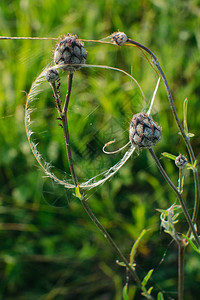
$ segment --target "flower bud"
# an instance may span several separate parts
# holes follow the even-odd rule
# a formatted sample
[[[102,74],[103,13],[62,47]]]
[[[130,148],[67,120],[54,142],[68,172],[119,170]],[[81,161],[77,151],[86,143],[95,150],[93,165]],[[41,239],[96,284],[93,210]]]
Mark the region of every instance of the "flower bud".
[[[63,70],[72,71],[72,72],[77,70],[81,68],[81,64],[85,64],[87,56],[87,52],[84,47],[84,44],[78,39],[76,35],[72,35],[68,33],[66,36],[60,38],[60,41],[57,43],[56,48],[54,52],[54,63],[58,65],[67,65],[62,68]]]
[[[48,69],[45,74],[45,77],[48,82],[52,83],[59,79],[59,75],[57,70],[54,68],[50,68],[52,69]]]
[[[129,138],[132,145],[136,147],[143,148],[149,148],[156,144],[160,139],[161,137],[161,128],[158,124],[154,122],[152,118],[150,118],[147,114],[143,113],[139,113],[135,115],[134,115],[131,121],[130,125],[129,134]]]
[[[176,157],[175,162],[175,163],[178,168],[182,168],[186,166],[187,162],[187,159],[182,154],[178,154],[180,155]]]
[[[126,43],[128,39],[125,33],[123,32],[116,32],[112,34],[112,41],[116,44],[120,46],[122,46]]]

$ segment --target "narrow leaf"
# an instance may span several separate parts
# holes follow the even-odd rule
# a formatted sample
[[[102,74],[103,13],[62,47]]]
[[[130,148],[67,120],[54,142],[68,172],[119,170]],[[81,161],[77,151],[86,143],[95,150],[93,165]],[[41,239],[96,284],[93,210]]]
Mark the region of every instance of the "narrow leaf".
[[[194,163],[194,169],[196,166],[198,161],[196,159]]]
[[[82,195],[81,195],[79,186],[78,185],[75,189],[75,194],[77,198],[81,199],[82,197]]]
[[[123,300],[129,300],[128,293],[128,288],[127,283],[123,288]]]
[[[152,274],[154,270],[155,269],[151,269],[144,278],[142,282],[142,285],[145,286],[146,286],[146,285]]]
[[[136,251],[141,240],[146,233],[148,231],[144,229],[139,236],[133,245],[132,250],[131,248],[130,259],[130,265],[132,266],[134,262],[134,257],[136,253]]]
[[[167,158],[174,160],[176,159],[176,156],[166,152],[163,152],[162,155]]]
[[[124,262],[120,262],[117,260],[116,262],[119,266],[126,267],[126,264]]]
[[[147,292],[150,296],[152,290],[153,290],[153,286],[149,288]]]
[[[200,253],[200,249],[198,249],[191,239],[186,236],[187,235],[182,234],[182,235],[190,244],[194,251],[196,251],[199,255]]]

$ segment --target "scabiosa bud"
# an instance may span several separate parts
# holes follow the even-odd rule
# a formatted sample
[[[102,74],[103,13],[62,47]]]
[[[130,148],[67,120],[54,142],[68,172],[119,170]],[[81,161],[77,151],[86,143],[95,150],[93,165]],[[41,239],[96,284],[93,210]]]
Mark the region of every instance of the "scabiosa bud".
[[[87,52],[84,47],[84,44],[78,39],[76,35],[72,35],[68,33],[66,36],[60,38],[59,42],[57,43],[56,48],[54,52],[54,60],[55,64],[60,65],[67,65],[62,68],[63,70],[72,71],[72,72],[77,70],[81,68],[81,65],[78,64],[85,64],[87,56]]]
[[[116,32],[111,35],[112,39],[112,41],[116,44],[120,46],[122,46],[126,43],[128,39],[125,33],[123,32]]]
[[[176,157],[175,162],[175,163],[178,168],[182,168],[186,166],[187,162],[187,159],[182,154],[178,154],[180,155]]]
[[[158,124],[154,122],[152,118],[150,118],[147,114],[143,113],[139,113],[135,115],[134,115],[131,121],[130,125],[129,134],[129,138],[132,145],[136,147],[143,148],[149,148],[156,144],[160,139],[161,137],[161,128]]]
[[[59,79],[59,75],[57,70],[54,68],[50,68],[52,69],[48,69],[45,74],[45,77],[48,82],[53,83],[57,80]]]

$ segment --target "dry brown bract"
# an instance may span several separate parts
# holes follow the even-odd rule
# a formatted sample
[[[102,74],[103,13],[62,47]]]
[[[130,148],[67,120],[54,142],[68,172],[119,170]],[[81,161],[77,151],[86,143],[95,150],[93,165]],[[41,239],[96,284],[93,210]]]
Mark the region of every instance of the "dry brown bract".
[[[147,114],[143,113],[139,113],[135,115],[134,115],[131,121],[130,125],[129,134],[130,143],[136,147],[145,148],[149,148],[156,144],[160,139],[161,137],[161,128],[158,124],[154,122],[152,118],[150,118]]]
[[[84,45],[82,41],[78,39],[76,35],[72,35],[68,33],[66,36],[60,38],[59,42],[57,43],[56,48],[54,52],[54,63],[57,65],[64,65],[66,66],[62,67],[63,70],[72,71],[72,72],[80,69],[82,64],[85,64],[87,56],[87,52],[84,47]]]

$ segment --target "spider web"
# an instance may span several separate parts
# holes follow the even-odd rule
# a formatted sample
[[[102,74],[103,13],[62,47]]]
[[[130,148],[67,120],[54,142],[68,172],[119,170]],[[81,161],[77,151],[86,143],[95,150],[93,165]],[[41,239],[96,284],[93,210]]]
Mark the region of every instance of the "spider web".
[[[79,180],[79,184],[82,189],[88,190],[98,186],[113,177],[132,155],[136,147],[130,146],[127,151],[121,151],[114,155],[106,155],[102,150],[103,146],[109,141],[114,140],[119,148],[128,142],[129,123],[133,114],[144,107],[145,97],[141,88],[135,79],[128,73],[122,70],[108,66],[94,65],[85,65],[81,74],[85,76],[87,83],[86,91],[82,90],[82,84],[80,90],[74,92],[78,95],[73,96],[73,88],[70,101],[69,118],[69,126],[72,149],[72,154],[77,175]],[[57,125],[53,99],[51,95],[51,90],[45,79],[45,74],[49,66],[46,67],[33,83],[27,98],[25,113],[26,131],[29,143],[32,151],[37,161],[47,176],[57,183],[70,190],[75,188],[69,170],[65,171],[54,165],[53,159],[47,160],[48,154],[45,150],[42,154],[44,148],[45,140],[48,136],[54,139],[49,148],[58,152],[59,142],[64,146],[64,138],[62,135],[62,131]],[[113,78],[113,82],[119,81],[108,94],[102,87],[107,72]],[[116,96],[116,103],[109,103],[109,95],[113,97],[114,92],[129,94],[126,101],[124,97],[120,107],[120,98]],[[158,81],[147,113],[150,114],[159,84],[159,79]],[[99,88],[101,89],[98,94],[104,99],[99,99],[94,95],[87,92],[91,89],[92,91]],[[66,74],[62,73],[61,82],[66,81]],[[78,85],[83,76],[78,76],[77,81],[74,86]],[[50,108],[45,106],[46,100],[50,104]],[[51,130],[49,127],[49,117],[51,122]],[[68,168],[67,163],[63,163],[64,167]],[[47,112],[54,117],[50,118]],[[113,106],[118,108],[113,110]],[[46,122],[41,121],[46,118]],[[59,139],[56,141],[55,136]],[[61,94],[65,92],[61,90]],[[122,84],[123,88],[119,85]],[[116,87],[120,87],[120,90]]]

